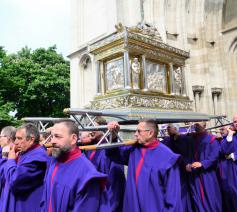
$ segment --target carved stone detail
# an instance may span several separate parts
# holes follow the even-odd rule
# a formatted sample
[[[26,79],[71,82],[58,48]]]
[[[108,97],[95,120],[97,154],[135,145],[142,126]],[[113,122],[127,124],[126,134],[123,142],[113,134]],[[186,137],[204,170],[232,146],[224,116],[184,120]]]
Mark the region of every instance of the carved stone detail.
[[[212,94],[215,95],[219,96],[222,92],[222,88],[221,88],[213,87],[215,88],[211,88]]]
[[[198,93],[201,94],[204,90],[204,86],[199,85],[195,85],[191,87],[193,88],[192,89],[194,93]]]
[[[84,54],[86,55],[83,55],[80,61],[80,65],[85,69],[87,69],[88,65],[91,63],[91,59],[89,55],[88,54]]]

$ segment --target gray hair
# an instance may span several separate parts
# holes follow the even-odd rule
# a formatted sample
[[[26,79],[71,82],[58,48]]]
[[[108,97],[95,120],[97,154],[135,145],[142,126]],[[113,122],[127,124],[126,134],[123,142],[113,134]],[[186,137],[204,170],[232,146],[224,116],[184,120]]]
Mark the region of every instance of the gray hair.
[[[144,122],[147,126],[148,127],[154,130],[154,136],[157,137],[158,135],[159,129],[157,124],[155,120],[153,119],[145,119],[147,118],[139,120],[139,124],[140,123]]]
[[[3,134],[9,138],[13,141],[15,140],[16,130],[16,128],[12,126],[7,126],[3,128],[1,132],[3,133],[1,134]]]
[[[167,127],[171,127],[176,128],[176,129],[178,132],[180,127],[179,124],[175,123],[170,123],[170,125],[169,123]]]
[[[35,125],[31,123],[28,123],[24,124],[17,128],[17,130],[25,129],[26,134],[26,138],[29,139],[30,137],[34,137],[35,139],[34,143],[39,143],[40,138],[40,134],[39,131]]]

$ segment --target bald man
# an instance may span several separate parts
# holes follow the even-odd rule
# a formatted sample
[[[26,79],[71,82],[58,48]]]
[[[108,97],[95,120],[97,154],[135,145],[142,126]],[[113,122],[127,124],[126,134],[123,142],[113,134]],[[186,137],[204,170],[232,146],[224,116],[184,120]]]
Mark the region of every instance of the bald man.
[[[223,186],[224,186],[225,197],[225,201],[229,203],[226,206],[228,211],[236,211],[237,209],[237,157],[237,132],[236,134],[237,128],[237,114],[233,116],[233,125],[227,129],[228,133],[227,132],[227,137],[224,138],[221,143],[221,149],[223,154],[225,154],[226,158],[225,181]]]

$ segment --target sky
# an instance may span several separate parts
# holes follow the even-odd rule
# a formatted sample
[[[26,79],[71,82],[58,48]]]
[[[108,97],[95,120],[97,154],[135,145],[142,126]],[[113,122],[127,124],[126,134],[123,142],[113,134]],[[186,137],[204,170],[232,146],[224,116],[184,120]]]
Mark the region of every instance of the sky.
[[[70,29],[71,25],[70,20],[70,0],[0,0],[0,46],[4,46],[5,50],[9,53],[14,53],[18,51],[23,47],[27,46],[33,50],[42,47],[47,48],[56,44],[57,48],[57,52],[62,54],[65,58],[69,54],[71,33]]]

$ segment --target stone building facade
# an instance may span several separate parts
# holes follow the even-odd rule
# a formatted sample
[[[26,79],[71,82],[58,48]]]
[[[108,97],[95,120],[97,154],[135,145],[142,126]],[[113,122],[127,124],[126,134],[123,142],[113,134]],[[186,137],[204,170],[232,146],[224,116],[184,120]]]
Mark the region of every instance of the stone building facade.
[[[179,49],[189,52],[190,57],[186,61],[184,68],[186,89],[186,94],[192,102],[193,111],[219,115],[226,114],[230,119],[233,114],[237,113],[237,0],[125,0],[71,0],[72,18],[72,43],[71,52],[69,56],[71,67],[71,107],[84,107],[90,103],[96,95],[98,90],[96,82],[96,62],[95,57],[90,51],[90,45],[95,42],[108,36],[115,32],[115,25],[122,22],[122,25],[129,27],[135,26],[139,23],[148,23],[156,28],[164,43]]]

